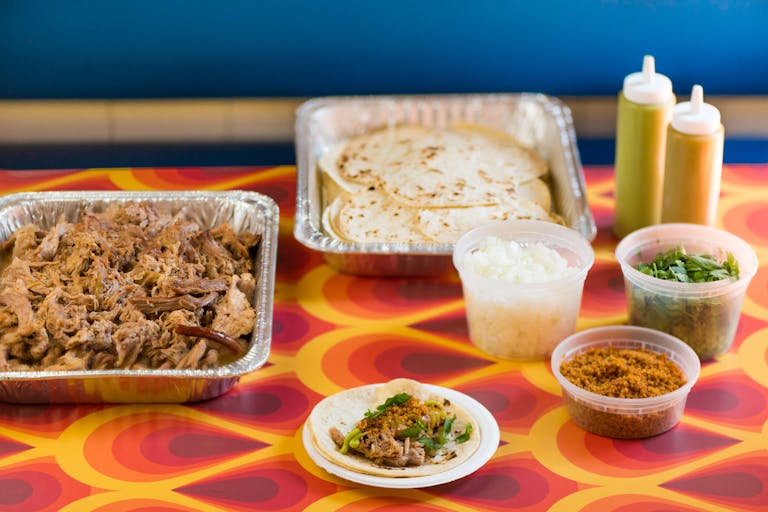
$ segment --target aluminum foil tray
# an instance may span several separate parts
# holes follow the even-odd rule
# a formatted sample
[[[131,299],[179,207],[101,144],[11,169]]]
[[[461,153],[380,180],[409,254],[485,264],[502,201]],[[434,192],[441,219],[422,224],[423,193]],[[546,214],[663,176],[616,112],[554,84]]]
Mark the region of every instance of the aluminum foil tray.
[[[272,198],[254,192],[236,191],[214,192],[203,191],[181,192],[152,191],[120,192],[98,191],[21,193],[0,197],[0,240],[6,240],[15,229],[32,222],[46,229],[62,218],[75,222],[84,208],[100,211],[110,202],[146,201],[153,203],[164,213],[178,214],[205,227],[214,227],[226,222],[236,231],[250,231],[261,235],[261,242],[254,258],[253,272],[257,285],[252,302],[258,313],[247,353],[231,363],[209,370],[108,370],[13,372],[0,372],[0,401],[16,403],[67,403],[184,402],[208,399],[224,393],[236,384],[241,376],[257,369],[265,363],[270,351],[279,210]]]
[[[404,123],[410,123],[441,128],[457,122],[468,122],[511,134],[522,144],[536,149],[548,162],[550,174],[549,181],[555,211],[561,215],[569,226],[578,231],[591,241],[596,236],[596,227],[586,201],[585,182],[576,144],[576,138],[570,109],[559,99],[541,94],[513,94],[331,97],[311,99],[301,105],[297,111],[296,126],[297,191],[294,234],[298,241],[309,248],[322,252],[328,264],[341,272],[362,275],[440,275],[452,269],[451,256],[454,244],[360,244],[341,241],[324,232],[321,221],[324,202],[321,179],[317,164],[319,156],[334,143],[383,127]]]

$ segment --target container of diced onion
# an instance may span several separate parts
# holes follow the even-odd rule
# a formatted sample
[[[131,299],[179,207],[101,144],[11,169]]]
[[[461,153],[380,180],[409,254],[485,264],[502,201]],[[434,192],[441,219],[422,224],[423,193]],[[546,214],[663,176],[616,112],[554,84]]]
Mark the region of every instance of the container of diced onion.
[[[509,220],[490,223],[467,232],[456,243],[453,254],[453,263],[458,271],[462,284],[470,340],[483,352],[502,359],[543,359],[548,357],[559,342],[574,332],[580,309],[582,293],[587,274],[594,261],[594,252],[590,243],[583,235],[571,228],[549,222],[530,220]]]

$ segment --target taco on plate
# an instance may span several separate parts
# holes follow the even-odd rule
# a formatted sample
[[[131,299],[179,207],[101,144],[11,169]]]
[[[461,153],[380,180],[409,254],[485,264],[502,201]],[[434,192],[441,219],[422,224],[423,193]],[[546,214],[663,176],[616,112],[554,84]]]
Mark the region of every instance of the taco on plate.
[[[466,461],[478,448],[482,434],[477,423],[460,406],[437,394],[418,382],[408,379],[396,379],[382,385],[355,388],[324,398],[312,411],[305,425],[310,434],[313,446],[328,460],[347,469],[375,476],[408,477],[427,476],[451,469]]]

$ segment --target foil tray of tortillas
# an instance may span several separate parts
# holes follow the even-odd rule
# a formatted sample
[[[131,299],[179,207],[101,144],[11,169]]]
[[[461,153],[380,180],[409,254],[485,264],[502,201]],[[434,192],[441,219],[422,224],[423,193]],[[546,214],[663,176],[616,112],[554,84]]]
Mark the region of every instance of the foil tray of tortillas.
[[[573,228],[590,241],[596,237],[596,227],[586,201],[585,183],[570,110],[560,99],[537,93],[485,94],[327,97],[309,99],[298,108],[296,122],[297,191],[294,234],[299,243],[322,253],[327,263],[340,272],[358,275],[387,276],[438,276],[452,270],[451,255],[455,241],[461,233],[485,222],[515,218],[550,220]]]
[[[247,191],[67,191],[63,192],[35,192],[11,194],[0,198],[0,240],[5,241],[19,228],[33,223],[44,231],[61,222],[77,222],[85,211],[101,212],[114,203],[146,202],[156,207],[159,212],[196,223],[202,229],[210,229],[225,223],[236,231],[259,235],[259,244],[251,258],[251,269],[256,285],[249,300],[256,311],[254,326],[244,353],[233,361],[212,368],[160,369],[143,369],[121,368],[109,369],[0,371],[0,402],[19,403],[118,403],[151,402],[179,403],[208,399],[223,394],[239,382],[240,377],[261,367],[266,361],[270,352],[279,209],[274,200],[266,195]]]

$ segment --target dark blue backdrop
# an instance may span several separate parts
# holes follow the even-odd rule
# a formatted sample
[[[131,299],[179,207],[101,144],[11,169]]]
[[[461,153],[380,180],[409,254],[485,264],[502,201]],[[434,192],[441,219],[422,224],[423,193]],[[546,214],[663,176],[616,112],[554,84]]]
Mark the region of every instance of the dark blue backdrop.
[[[309,96],[356,93],[502,92],[539,91],[554,95],[614,95],[619,89],[624,75],[639,68],[644,53],[655,54],[658,70],[672,77],[677,94],[688,94],[694,82],[703,84],[706,94],[766,94],[768,90],[768,2],[743,0],[642,1],[542,0],[535,1],[453,0],[329,1],[293,0],[66,0],[0,0],[0,98],[93,98]]]

